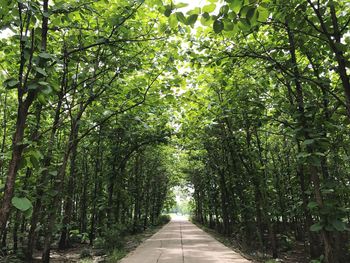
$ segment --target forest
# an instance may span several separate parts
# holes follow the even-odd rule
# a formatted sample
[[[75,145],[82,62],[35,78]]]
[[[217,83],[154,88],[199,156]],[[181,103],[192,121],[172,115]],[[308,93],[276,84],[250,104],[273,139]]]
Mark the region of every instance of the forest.
[[[190,198],[192,221],[232,240],[248,253],[263,255],[257,262],[270,262],[285,255],[301,255],[290,262],[335,263],[350,263],[350,2],[345,0],[186,0],[0,0],[0,262],[30,262],[39,253],[41,258],[38,262],[49,263],[52,250],[66,250],[80,242],[92,247],[98,244],[109,251],[118,247],[124,236],[136,234],[167,221],[165,214],[176,206],[175,189],[181,188]]]

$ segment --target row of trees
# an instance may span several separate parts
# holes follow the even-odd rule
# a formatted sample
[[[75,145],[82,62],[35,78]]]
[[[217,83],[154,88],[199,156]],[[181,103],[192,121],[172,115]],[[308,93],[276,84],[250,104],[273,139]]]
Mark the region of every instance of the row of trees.
[[[278,256],[284,238],[304,242],[312,259],[323,259],[327,263],[345,262],[349,260],[347,226],[349,222],[349,123],[350,119],[349,46],[350,5],[346,1],[324,0],[243,0],[209,1],[185,14],[181,11],[185,4],[175,4],[171,1],[147,0],[79,1],[12,1],[2,0],[0,28],[7,28],[14,34],[0,39],[1,85],[0,174],[0,230],[4,251],[23,249],[29,259],[36,245],[43,247],[43,262],[48,262],[51,244],[56,240],[61,248],[68,247],[71,230],[79,230],[93,242],[96,236],[104,236],[117,223],[133,233],[157,221],[171,186],[175,183],[173,173],[181,176],[180,167],[193,187],[196,219],[228,235],[234,235],[250,246],[261,249],[270,248],[274,257]],[[175,150],[163,145],[175,129],[180,131]],[[182,161],[182,150],[186,151],[187,161]],[[183,37],[189,33],[187,43]]]
[[[304,242],[311,259],[318,259],[330,263],[349,261],[348,249],[349,239],[347,228],[349,221],[349,100],[350,96],[349,69],[349,4],[344,1],[282,1],[225,1],[217,13],[216,1],[212,1],[199,15],[204,26],[212,24],[216,35],[209,28],[198,28],[196,37],[192,36],[193,47],[189,53],[192,69],[196,74],[189,83],[191,87],[184,96],[188,113],[183,120],[183,131],[188,137],[183,143],[189,155],[187,172],[189,181],[194,187],[195,219],[227,235],[233,235],[252,248],[269,249],[274,257],[278,257],[286,238]]]
[[[69,247],[71,234],[77,232],[92,244],[96,237],[118,236],[114,231],[139,232],[151,224],[157,224],[170,186],[170,175],[166,162],[164,143],[168,140],[172,129],[168,125],[170,105],[174,99],[169,87],[174,77],[163,78],[174,70],[169,50],[173,44],[162,41],[168,34],[163,19],[156,10],[160,5],[159,1],[107,1],[5,1],[1,1],[0,28],[6,28],[11,34],[0,39],[1,81],[0,121],[2,125],[0,132],[0,229],[2,253],[23,252],[27,260],[31,258],[36,247],[42,250],[42,262],[49,262],[51,244],[56,241],[61,249]]]

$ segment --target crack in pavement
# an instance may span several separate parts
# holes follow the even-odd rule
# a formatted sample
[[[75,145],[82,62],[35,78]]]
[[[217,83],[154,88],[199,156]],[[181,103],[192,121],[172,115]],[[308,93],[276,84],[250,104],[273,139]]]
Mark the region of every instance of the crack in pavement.
[[[163,249],[162,251],[163,246],[163,242],[164,241],[160,240],[161,243],[160,248],[160,253],[157,259],[156,263],[159,263],[159,261],[163,253]]]
[[[183,239],[182,228],[182,224],[180,220],[180,240],[181,244],[182,256],[182,263],[186,262],[185,261],[184,253],[183,244]]]

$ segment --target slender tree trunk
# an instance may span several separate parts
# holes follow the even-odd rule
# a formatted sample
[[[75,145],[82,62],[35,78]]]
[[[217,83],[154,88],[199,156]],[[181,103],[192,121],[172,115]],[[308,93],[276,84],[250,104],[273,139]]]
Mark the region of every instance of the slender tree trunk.
[[[86,233],[87,231],[87,201],[88,203],[87,196],[87,191],[89,175],[87,159],[87,153],[84,152],[83,159],[83,171],[82,175],[83,179],[81,203],[80,216],[80,230],[82,233]]]
[[[139,231],[139,222],[140,204],[140,200],[141,192],[140,194],[141,189],[140,185],[141,181],[141,170],[140,172],[141,166],[140,155],[137,155],[136,157],[134,169],[135,185],[134,196],[135,200],[133,218],[133,232],[136,233]]]
[[[307,130],[309,126],[306,119],[305,114],[304,104],[303,91],[302,86],[300,80],[300,73],[298,67],[296,56],[296,52],[294,35],[287,24],[287,30],[290,47],[291,61],[293,65],[294,79],[295,84],[296,88],[296,94],[298,109],[300,115],[299,122],[302,128],[303,134],[305,139],[311,139],[309,135]],[[310,174],[310,178],[313,185],[313,189],[316,201],[320,209],[324,208],[324,203],[321,191],[320,184],[319,172],[317,167],[311,164],[310,164],[308,168]],[[331,234],[322,229],[321,234],[324,244],[325,259],[325,263],[336,263],[335,257],[333,253],[332,246],[332,241]],[[306,146],[308,153],[313,153],[313,149],[309,146]]]
[[[0,209],[0,228],[2,234],[6,227],[7,222],[10,214],[11,202],[14,192],[15,182],[17,173],[21,159],[24,147],[22,143],[24,135],[25,125],[27,117],[29,107],[28,103],[21,103],[19,106],[17,115],[16,130],[13,138],[12,147],[12,157],[9,166],[9,168],[5,184],[5,188],[3,197]]]
[[[8,95],[6,91],[4,98],[3,111],[3,122],[2,126],[3,130],[2,138],[0,150],[0,153],[4,154],[5,149],[7,134],[7,99]],[[0,159],[0,175],[2,176],[4,173],[4,164],[2,159]],[[1,233],[0,231],[0,235],[1,237]]]
[[[73,210],[73,206],[74,188],[76,172],[76,160],[78,144],[77,138],[78,136],[79,125],[77,123],[77,127],[74,135],[70,161],[70,173],[67,186],[66,196],[64,204],[64,211],[62,223],[63,228],[62,226],[61,234],[59,242],[59,249],[64,249],[69,247],[69,229],[68,227],[71,221],[72,214]]]
[[[57,191],[54,196],[50,204],[50,208],[48,212],[48,219],[47,226],[45,232],[44,246],[42,256],[42,263],[49,263],[50,257],[50,251],[51,247],[52,235],[56,220],[56,216],[58,207],[60,207],[60,203],[62,198],[61,192]],[[71,129],[67,145],[64,154],[61,166],[56,178],[54,185],[54,189],[63,189],[65,179],[66,169],[71,151],[74,147],[74,144],[78,142],[76,141],[79,125],[79,119],[77,116],[72,122]]]
[[[261,195],[262,196],[263,212],[262,212],[268,227],[270,244],[271,246],[272,254],[273,258],[277,258],[278,256],[278,252],[276,236],[274,223],[272,218],[269,215],[268,211],[269,207],[268,202],[268,193],[266,192],[267,186],[263,183],[264,184],[259,184],[259,188],[265,189],[265,192],[262,192]],[[263,161],[263,156],[261,143],[257,129],[255,127],[254,132],[256,137],[258,152],[259,159],[261,167],[266,167],[264,159]],[[263,173],[266,174],[266,168],[263,168]],[[264,181],[264,183],[267,179],[265,175]]]
[[[109,177],[108,194],[108,199],[107,218],[107,226],[110,227],[111,227],[113,220],[113,206],[114,188],[115,180],[117,175],[116,164],[117,159],[117,155],[115,154],[113,158],[112,165],[112,173]]]
[[[100,127],[98,139],[97,149],[96,154],[94,172],[94,190],[92,200],[93,203],[92,208],[90,222],[90,231],[89,235],[90,245],[92,245],[96,234],[96,227],[98,220],[97,204],[99,191],[101,191],[100,187],[99,176],[101,169],[100,150],[101,152],[101,127]]]
[[[61,86],[61,90],[58,96],[58,102],[55,111],[55,115],[53,124],[51,130],[47,151],[44,158],[43,163],[44,168],[39,177],[35,192],[36,201],[34,202],[32,216],[28,236],[26,253],[26,257],[30,260],[32,257],[35,244],[36,234],[37,225],[39,221],[43,202],[43,196],[45,191],[45,187],[47,184],[49,176],[49,168],[51,164],[54,146],[55,137],[57,132],[60,118],[62,105],[64,84]],[[65,76],[62,81],[62,83],[65,83]]]

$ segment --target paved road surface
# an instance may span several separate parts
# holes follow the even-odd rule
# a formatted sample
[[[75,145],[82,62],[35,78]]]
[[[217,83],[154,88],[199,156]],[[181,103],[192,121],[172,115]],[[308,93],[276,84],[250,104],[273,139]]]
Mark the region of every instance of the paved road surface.
[[[242,257],[242,256],[223,245],[183,217],[174,219],[153,236],[147,240],[120,262],[123,263],[247,263],[252,262]]]

